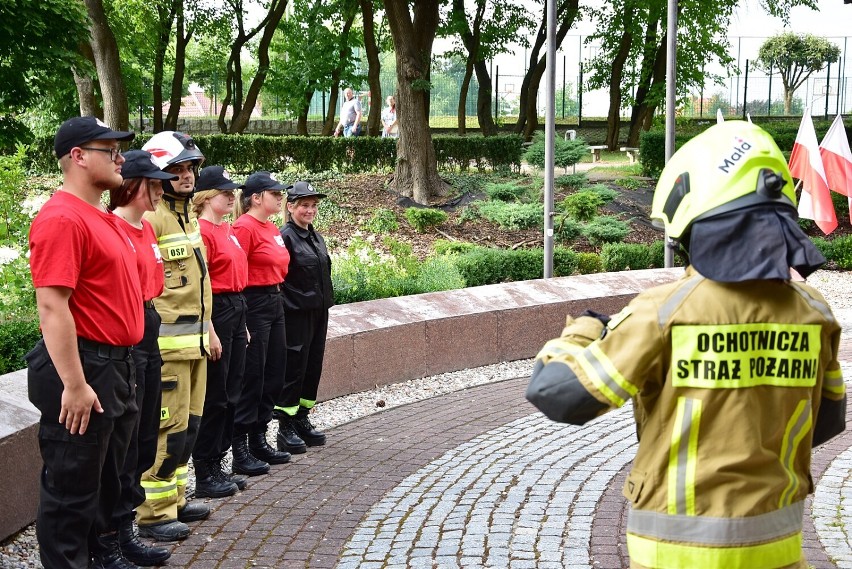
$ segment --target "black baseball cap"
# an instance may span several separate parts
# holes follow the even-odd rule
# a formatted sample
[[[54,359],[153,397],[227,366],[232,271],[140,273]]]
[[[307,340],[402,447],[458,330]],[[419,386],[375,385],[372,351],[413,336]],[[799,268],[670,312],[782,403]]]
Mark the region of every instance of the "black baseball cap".
[[[263,171],[259,171],[250,175],[246,180],[243,191],[243,195],[250,195],[266,191],[283,191],[288,188],[273,178],[269,172]]]
[[[317,192],[309,182],[305,181],[298,181],[287,188],[288,196],[287,198],[288,202],[293,202],[299,199],[308,197],[323,198],[327,197],[326,194]]]
[[[230,178],[229,173],[225,170],[223,166],[215,165],[211,165],[204,168],[201,172],[196,183],[196,191],[215,190],[223,190],[227,191],[242,188],[243,185],[233,182]]]
[[[70,152],[72,148],[77,147],[93,140],[115,139],[121,141],[129,141],[135,137],[135,133],[127,131],[115,131],[98,118],[91,116],[82,116],[69,119],[62,123],[56,133],[54,143],[54,150],[57,158],[61,158]]]
[[[124,179],[137,178],[145,178],[165,180],[178,180],[179,176],[165,172],[158,167],[153,157],[149,152],[142,150],[131,150],[122,154],[125,160],[122,166],[121,174]]]

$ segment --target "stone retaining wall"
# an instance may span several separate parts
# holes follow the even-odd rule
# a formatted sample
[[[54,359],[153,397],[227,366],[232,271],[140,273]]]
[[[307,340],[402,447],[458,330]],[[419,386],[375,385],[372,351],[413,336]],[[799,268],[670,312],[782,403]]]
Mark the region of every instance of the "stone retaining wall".
[[[325,363],[319,397],[320,401],[392,383],[501,362],[533,357],[545,341],[559,335],[567,314],[576,315],[588,308],[604,313],[616,313],[639,292],[653,286],[674,280],[682,273],[682,268],[589,275],[509,283],[350,304],[334,307],[331,312]],[[25,370],[0,376],[0,465],[0,541],[31,523],[35,517],[41,461],[36,440],[39,415],[27,399]]]

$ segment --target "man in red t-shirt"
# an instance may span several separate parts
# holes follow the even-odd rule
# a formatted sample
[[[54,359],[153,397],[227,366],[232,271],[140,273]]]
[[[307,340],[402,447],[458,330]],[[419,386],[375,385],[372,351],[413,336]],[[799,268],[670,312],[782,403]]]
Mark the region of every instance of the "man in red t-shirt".
[[[120,142],[134,138],[131,132],[115,131],[94,117],[75,117],[63,123],[57,131],[54,148],[63,174],[63,184],[35,217],[30,232],[30,263],[43,337],[27,356],[29,400],[40,410],[39,444],[44,464],[37,521],[37,533],[42,564],[47,568],[133,568],[122,558],[115,533],[102,534],[119,493],[119,476],[136,418],[135,383],[130,347],[141,340],[143,329],[142,298],[133,244],[101,202],[101,193],[122,183]]]

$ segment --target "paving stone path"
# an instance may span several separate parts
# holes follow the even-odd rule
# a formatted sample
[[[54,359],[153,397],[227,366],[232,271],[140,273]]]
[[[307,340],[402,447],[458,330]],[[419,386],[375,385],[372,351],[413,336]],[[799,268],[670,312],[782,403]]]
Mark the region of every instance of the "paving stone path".
[[[637,445],[630,407],[613,412],[582,428],[551,423],[523,399],[527,377],[477,387],[385,411],[330,430],[328,446],[314,449],[252,481],[248,489],[231,499],[209,501],[216,510],[210,519],[197,525],[190,538],[175,547],[170,566],[196,568],[442,568],[543,569],[572,568],[619,569],[628,565],[624,538],[627,506],[620,489]],[[852,430],[815,450],[812,470],[817,488],[805,520],[805,550],[813,568],[852,568],[852,504]],[[852,366],[844,366],[846,381],[852,380]]]

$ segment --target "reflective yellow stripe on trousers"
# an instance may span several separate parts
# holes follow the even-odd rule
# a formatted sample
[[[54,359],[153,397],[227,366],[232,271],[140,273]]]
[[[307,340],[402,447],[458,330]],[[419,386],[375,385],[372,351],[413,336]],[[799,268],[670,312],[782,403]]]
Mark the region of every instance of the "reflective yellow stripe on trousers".
[[[177,482],[175,478],[166,481],[146,480],[142,480],[141,485],[145,492],[146,500],[163,500],[173,496],[177,496]]]

